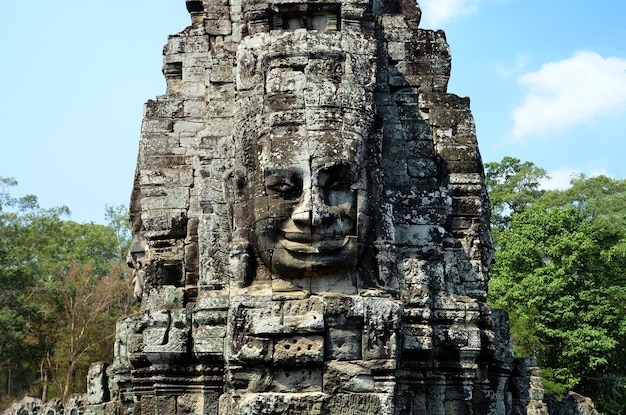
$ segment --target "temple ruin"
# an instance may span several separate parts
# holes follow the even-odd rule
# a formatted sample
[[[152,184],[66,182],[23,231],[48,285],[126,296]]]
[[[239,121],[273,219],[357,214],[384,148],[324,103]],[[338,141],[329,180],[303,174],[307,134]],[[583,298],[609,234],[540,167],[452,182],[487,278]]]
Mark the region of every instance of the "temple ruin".
[[[493,256],[489,227],[489,204],[469,100],[446,92],[452,60],[444,32],[418,28],[422,11],[413,0],[186,0],[192,24],[168,39],[163,54],[167,93],[146,103],[130,213],[134,239],[130,259],[135,275],[135,295],[141,299],[141,313],[118,321],[114,363],[92,366],[88,395],[65,406],[65,413],[155,415],[207,414],[216,415],[473,415],[549,414],[537,368],[532,359],[514,359],[506,314],[486,304],[488,275]]]

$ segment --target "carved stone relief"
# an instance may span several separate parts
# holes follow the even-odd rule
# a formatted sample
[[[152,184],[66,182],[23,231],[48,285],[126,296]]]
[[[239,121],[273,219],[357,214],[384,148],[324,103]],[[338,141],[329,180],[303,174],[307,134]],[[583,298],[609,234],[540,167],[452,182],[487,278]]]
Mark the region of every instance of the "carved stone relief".
[[[513,359],[506,313],[490,309],[486,302],[488,273],[493,254],[489,231],[489,207],[469,99],[446,93],[452,58],[443,32],[418,29],[421,12],[416,3],[391,0],[294,1],[186,0],[192,25],[169,39],[163,53],[167,93],[146,104],[130,214],[134,240],[128,263],[134,268],[135,294],[141,301],[141,314],[118,321],[114,365],[94,372],[92,390],[82,413],[258,415],[298,414],[343,415],[467,415],[549,413],[533,362]]]

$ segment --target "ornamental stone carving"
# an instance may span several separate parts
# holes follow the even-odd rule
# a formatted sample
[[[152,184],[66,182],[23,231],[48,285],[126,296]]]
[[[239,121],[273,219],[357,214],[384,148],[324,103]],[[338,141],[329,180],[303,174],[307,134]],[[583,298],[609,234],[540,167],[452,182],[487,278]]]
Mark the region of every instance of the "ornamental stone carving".
[[[446,92],[452,58],[443,32],[418,29],[421,13],[416,2],[400,0],[227,0],[185,1],[193,24],[168,39],[163,54],[167,92],[146,104],[130,214],[134,239],[129,261],[135,272],[135,296],[141,299],[141,313],[118,321],[114,364],[94,372],[83,413],[150,414],[287,415],[548,414],[534,361],[513,359],[506,313],[490,309],[486,302],[488,273],[493,254],[489,230],[489,207],[469,100]]]

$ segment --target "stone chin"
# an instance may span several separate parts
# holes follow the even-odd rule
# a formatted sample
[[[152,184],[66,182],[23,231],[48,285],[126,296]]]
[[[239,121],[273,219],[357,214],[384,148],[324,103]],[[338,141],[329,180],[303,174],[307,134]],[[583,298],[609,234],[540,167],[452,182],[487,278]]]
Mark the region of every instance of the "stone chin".
[[[266,251],[260,255],[265,265],[270,271],[273,278],[286,278],[297,279],[301,278],[342,277],[355,271],[358,261],[358,243],[356,236],[346,236],[342,239],[314,241],[308,244],[281,239],[273,251]]]

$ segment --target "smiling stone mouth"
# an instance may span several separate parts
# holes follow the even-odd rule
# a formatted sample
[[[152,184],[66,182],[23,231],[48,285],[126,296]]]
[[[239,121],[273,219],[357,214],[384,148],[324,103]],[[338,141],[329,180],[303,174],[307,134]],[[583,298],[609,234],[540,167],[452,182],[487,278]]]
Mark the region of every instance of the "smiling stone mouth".
[[[346,236],[340,239],[327,239],[315,240],[308,235],[306,239],[305,237],[292,238],[287,234],[285,239],[281,239],[279,242],[286,250],[302,254],[302,253],[309,254],[323,254],[339,250],[346,246],[354,236]]]

